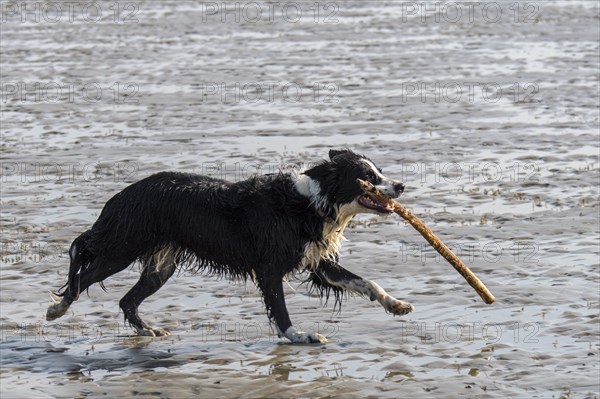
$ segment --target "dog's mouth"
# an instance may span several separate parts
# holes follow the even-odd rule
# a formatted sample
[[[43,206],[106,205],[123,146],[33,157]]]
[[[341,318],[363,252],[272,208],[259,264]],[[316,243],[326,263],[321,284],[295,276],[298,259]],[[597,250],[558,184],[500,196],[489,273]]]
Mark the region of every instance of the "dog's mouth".
[[[380,213],[393,213],[393,208],[389,201],[383,202],[376,199],[367,194],[362,194],[358,199],[359,204],[369,209],[375,210]]]

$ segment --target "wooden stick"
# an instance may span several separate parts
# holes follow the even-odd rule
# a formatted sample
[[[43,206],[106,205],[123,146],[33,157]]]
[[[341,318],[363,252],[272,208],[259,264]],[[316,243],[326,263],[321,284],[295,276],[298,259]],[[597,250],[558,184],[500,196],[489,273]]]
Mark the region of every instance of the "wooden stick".
[[[402,217],[416,229],[430,244],[439,253],[458,271],[475,291],[476,291],[486,304],[492,304],[496,299],[487,288],[459,258],[430,230],[420,219],[398,202],[380,192],[377,188],[367,181],[357,179],[357,182],[362,190],[366,193],[379,201],[386,203],[393,207],[393,211]]]

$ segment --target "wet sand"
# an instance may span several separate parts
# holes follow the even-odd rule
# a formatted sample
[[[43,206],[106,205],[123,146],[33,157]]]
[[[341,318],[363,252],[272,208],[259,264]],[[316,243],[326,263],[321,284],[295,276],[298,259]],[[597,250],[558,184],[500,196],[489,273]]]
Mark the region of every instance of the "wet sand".
[[[14,15],[2,23],[2,151],[0,317],[1,394],[3,398],[87,397],[357,397],[599,398],[599,344],[598,81],[599,55],[597,2],[530,2],[538,8],[522,9],[516,22],[509,3],[497,24],[480,17],[452,22],[419,19],[399,2],[337,2],[334,14],[321,3],[317,21],[305,3],[303,18],[294,24],[276,13],[272,21],[253,23],[243,18],[222,23],[219,15],[192,2],[138,2],[139,12],[121,2],[117,19],[109,3],[99,3],[104,17],[95,24],[84,19],[31,22]],[[415,305],[416,311],[404,318],[388,316],[379,305],[351,296],[339,312],[309,294],[300,282],[291,280],[286,299],[293,323],[307,330],[319,331],[331,340],[323,346],[287,345],[274,335],[255,287],[182,272],[139,308],[148,323],[169,329],[174,335],[157,339],[133,337],[118,308],[118,301],[138,278],[136,266],[106,281],[107,294],[95,285],[59,321],[45,322],[49,292],[66,282],[69,242],[93,223],[106,200],[131,182],[165,169],[205,173],[234,180],[321,160],[329,148],[346,146],[369,156],[390,176],[404,181],[408,187],[402,200],[455,251],[496,295],[497,303],[486,306],[462,279],[413,229],[397,218],[358,217],[347,232],[340,264]],[[265,92],[254,102],[252,82],[274,87],[272,100]],[[425,101],[412,91],[426,83]],[[468,85],[475,88],[473,100],[468,97]],[[24,95],[19,82],[27,82]]]

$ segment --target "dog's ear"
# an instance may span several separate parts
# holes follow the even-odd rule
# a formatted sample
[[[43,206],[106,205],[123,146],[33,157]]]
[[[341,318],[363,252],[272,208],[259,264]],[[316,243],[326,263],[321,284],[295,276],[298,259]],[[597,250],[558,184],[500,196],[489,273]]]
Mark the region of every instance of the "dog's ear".
[[[330,160],[333,160],[334,157],[341,154],[347,153],[351,153],[352,151],[346,149],[342,149],[338,150],[331,149],[329,152],[329,156]]]

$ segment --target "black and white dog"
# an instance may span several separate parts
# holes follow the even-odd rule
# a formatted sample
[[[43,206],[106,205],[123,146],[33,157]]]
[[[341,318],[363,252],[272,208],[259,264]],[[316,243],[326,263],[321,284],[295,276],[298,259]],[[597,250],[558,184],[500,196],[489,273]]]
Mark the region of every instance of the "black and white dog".
[[[143,265],[140,279],[119,302],[125,317],[139,335],[162,336],[170,334],[165,329],[149,327],[138,315],[139,304],[162,287],[178,267],[199,269],[236,279],[252,279],[262,291],[269,318],[274,321],[279,336],[296,343],[312,343],[327,342],[323,335],[298,331],[291,323],[284,299],[283,281],[288,273],[308,271],[308,281],[322,296],[334,293],[338,305],[345,290],[378,301],[388,313],[403,315],[415,310],[411,304],[395,299],[374,282],[361,278],[338,265],[340,244],[343,232],[349,221],[359,213],[389,214],[389,207],[364,194],[356,183],[357,178],[367,180],[392,197],[398,197],[404,190],[404,184],[388,178],[367,158],[348,150],[330,150],[330,159],[299,173],[258,176],[235,183],[200,175],[172,172],[159,173],[132,184],[109,200],[92,228],[75,239],[70,248],[70,266],[66,288],[47,312],[47,321],[63,316],[82,291],[138,261]]]

